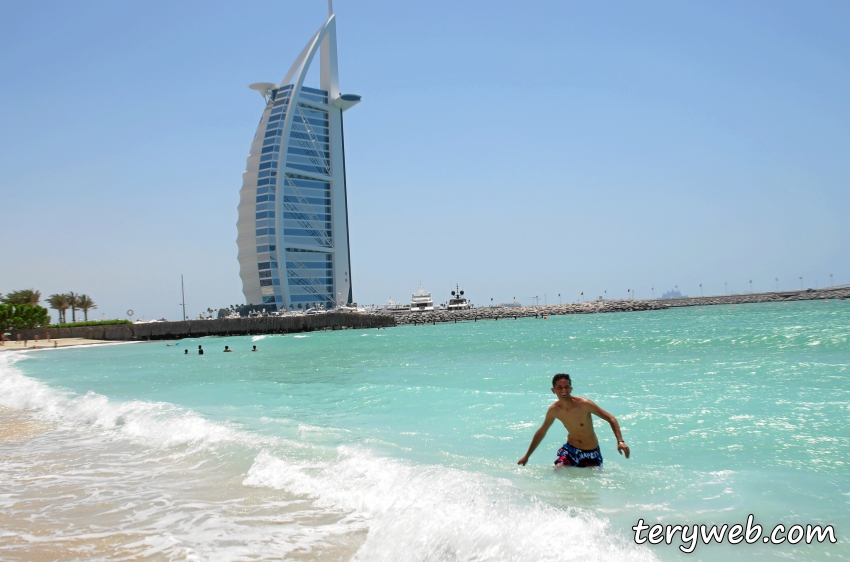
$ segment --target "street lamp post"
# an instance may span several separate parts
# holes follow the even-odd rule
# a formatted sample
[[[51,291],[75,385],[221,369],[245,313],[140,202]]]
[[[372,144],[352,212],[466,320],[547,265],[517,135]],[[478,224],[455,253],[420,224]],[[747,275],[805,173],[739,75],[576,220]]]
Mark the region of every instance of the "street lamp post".
[[[652,297],[654,301],[654,287],[651,288],[652,293]]]
[[[727,296],[728,294],[728,290],[727,283],[728,282],[724,281],[724,292]]]
[[[750,288],[750,293],[753,294],[753,289],[752,280],[749,280]]]
[[[778,293],[779,289],[778,282],[778,278],[779,277],[775,278],[776,284],[776,290]]]
[[[559,300],[559,305],[561,305],[562,304],[561,299],[561,295],[560,293],[558,294]]]
[[[703,294],[702,283],[699,284],[701,296],[702,298]]]
[[[802,292],[803,288],[803,277],[801,276],[799,277],[800,283],[800,289]]]
[[[830,287],[832,287],[834,286],[833,281],[833,275],[834,274],[830,273]]]

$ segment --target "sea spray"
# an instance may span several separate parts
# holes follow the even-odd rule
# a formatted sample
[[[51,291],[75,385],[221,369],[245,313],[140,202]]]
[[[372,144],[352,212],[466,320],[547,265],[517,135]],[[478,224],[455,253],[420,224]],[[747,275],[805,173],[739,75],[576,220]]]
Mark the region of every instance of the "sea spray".
[[[331,462],[292,462],[264,451],[257,456],[244,481],[244,485],[276,488],[313,499],[316,505],[349,514],[369,527],[368,537],[354,559],[363,561],[432,560],[509,561],[513,560],[560,561],[567,559],[614,560],[655,560],[650,550],[635,546],[613,533],[606,519],[578,509],[556,509],[523,496],[509,481],[439,466],[416,466],[397,460],[376,457],[364,448],[337,447],[338,457]],[[569,545],[569,555],[565,556],[564,545]]]
[[[246,446],[281,445],[286,441],[287,446],[304,447],[299,443],[239,431],[220,423],[213,422],[190,410],[168,403],[136,400],[124,402],[112,402],[107,397],[93,392],[77,395],[70,391],[60,391],[24,375],[14,364],[25,358],[18,354],[9,354],[8,358],[0,355],[0,406],[29,411],[43,421],[54,423],[66,429],[99,429],[112,438],[124,439],[137,444],[164,449],[187,445],[209,447],[222,443],[238,443]]]

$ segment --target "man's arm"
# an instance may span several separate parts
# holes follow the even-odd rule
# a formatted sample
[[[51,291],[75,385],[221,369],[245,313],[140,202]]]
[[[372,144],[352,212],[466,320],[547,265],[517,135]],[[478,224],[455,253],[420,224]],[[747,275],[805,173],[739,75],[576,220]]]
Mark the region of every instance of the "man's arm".
[[[520,459],[517,464],[525,466],[528,461],[530,456],[545,437],[548,430],[551,426],[556,418],[555,417],[553,408],[551,406],[547,412],[547,413],[543,423],[539,429],[535,433],[526,455]]]
[[[630,450],[623,439],[619,424],[616,418],[611,414],[606,411],[590,400],[588,400],[591,412],[609,423],[616,438],[618,443],[617,447],[619,454],[624,454],[627,459],[630,455]]]

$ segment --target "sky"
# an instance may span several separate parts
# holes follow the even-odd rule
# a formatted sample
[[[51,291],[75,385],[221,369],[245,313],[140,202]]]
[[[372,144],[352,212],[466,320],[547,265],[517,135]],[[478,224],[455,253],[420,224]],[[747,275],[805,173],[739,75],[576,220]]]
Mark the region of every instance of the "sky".
[[[846,2],[449,2],[335,1],[341,91],[363,95],[363,102],[345,113],[345,143],[354,300],[362,304],[406,299],[421,285],[442,303],[457,282],[476,306],[517,300],[523,304],[623,297],[649,298],[675,288],[687,296],[850,284],[850,5]],[[264,102],[248,83],[280,80],[328,14],[325,1],[164,2],[0,2],[0,293],[33,287],[45,295],[70,291],[89,294],[99,306],[90,316],[180,319],[182,273],[188,314],[244,302],[237,258],[237,207],[246,159]]]

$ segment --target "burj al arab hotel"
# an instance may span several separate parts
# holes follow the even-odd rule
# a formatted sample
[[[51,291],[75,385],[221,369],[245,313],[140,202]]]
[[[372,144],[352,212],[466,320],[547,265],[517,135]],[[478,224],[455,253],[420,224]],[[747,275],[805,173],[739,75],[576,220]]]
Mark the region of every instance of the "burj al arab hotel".
[[[329,0],[327,20],[308,42],[280,84],[258,83],[250,85],[263,96],[265,106],[248,158],[238,205],[237,239],[240,274],[247,305],[260,305],[269,310],[297,310],[320,305],[330,309],[335,303],[352,303],[352,293],[343,131],[343,112],[360,101],[360,95],[340,94],[338,80],[335,16]],[[320,68],[320,89],[303,86],[309,67],[318,54]]]

